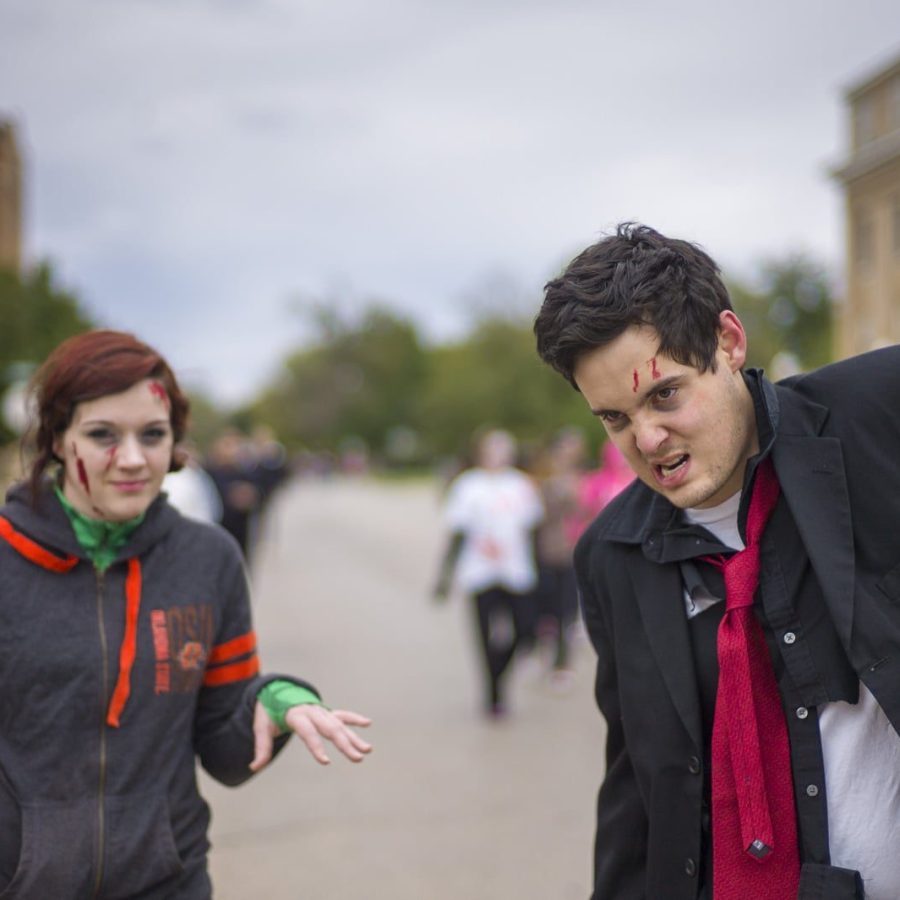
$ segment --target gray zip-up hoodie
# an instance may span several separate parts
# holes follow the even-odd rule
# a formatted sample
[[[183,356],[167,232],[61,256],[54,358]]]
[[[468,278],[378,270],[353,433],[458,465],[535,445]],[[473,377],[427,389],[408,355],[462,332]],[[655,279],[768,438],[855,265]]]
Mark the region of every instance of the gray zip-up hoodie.
[[[209,810],[196,789],[195,758],[216,780],[234,786],[249,778],[253,747],[252,718],[257,691],[274,678],[306,683],[283,675],[260,676],[243,562],[236,544],[221,528],[186,519],[159,496],[114,562],[103,574],[88,561],[57,498],[47,490],[35,506],[22,486],[11,489],[0,517],[0,900],[207,900],[211,895],[206,863]],[[276,753],[288,738],[276,740]]]

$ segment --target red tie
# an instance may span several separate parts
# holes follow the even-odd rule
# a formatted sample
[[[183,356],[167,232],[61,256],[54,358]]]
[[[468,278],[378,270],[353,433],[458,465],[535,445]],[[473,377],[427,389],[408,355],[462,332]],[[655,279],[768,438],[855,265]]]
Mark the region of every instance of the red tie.
[[[789,741],[778,688],[764,635],[752,609],[760,568],[760,539],[781,491],[770,458],[758,467],[747,517],[747,547],[720,564],[725,576],[726,611],[718,632],[719,677],[712,740],[712,800],[714,900],[797,900],[800,872]]]

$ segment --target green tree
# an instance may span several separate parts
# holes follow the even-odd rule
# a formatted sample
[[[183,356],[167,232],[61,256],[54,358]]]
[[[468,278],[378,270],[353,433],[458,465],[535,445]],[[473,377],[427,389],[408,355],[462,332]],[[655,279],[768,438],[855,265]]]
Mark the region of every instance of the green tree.
[[[490,317],[478,322],[466,340],[432,350],[430,376],[424,390],[422,413],[422,427],[436,453],[462,453],[474,431],[486,425],[507,428],[524,441],[539,442],[566,424],[587,424],[585,402],[561,377],[541,362],[535,351],[535,343],[530,322],[506,317]]]
[[[465,338],[436,346],[425,347],[411,321],[377,305],[356,318],[340,311],[339,300],[313,304],[316,341],[287,358],[281,376],[245,413],[254,420],[270,423],[290,447],[337,450],[348,437],[363,440],[374,453],[381,454],[398,433],[415,444],[421,460],[467,451],[472,434],[485,426],[505,427],[525,443],[542,444],[562,426],[582,426],[593,445],[603,439],[602,427],[592,425],[583,398],[537,357],[530,319],[538,304],[523,296],[510,278],[498,276],[481,284],[467,299],[474,323]],[[824,268],[801,254],[762,263],[755,283],[732,282],[729,289],[750,336],[750,363],[771,370],[778,354],[791,353],[800,368],[812,368],[830,359],[832,290]]]
[[[70,336],[93,327],[91,319],[81,306],[75,295],[57,287],[49,263],[43,263],[21,275],[11,270],[0,270],[0,320],[3,324],[0,334],[0,395],[8,388],[9,384],[29,368],[38,365],[58,343]],[[0,426],[0,439],[9,440],[12,436],[4,422]]]
[[[739,282],[730,282],[729,287],[736,309],[749,334],[750,364],[770,369],[777,356],[789,353],[801,370],[809,370],[832,360],[832,338],[834,295],[830,280],[824,266],[801,254],[793,254],[782,258],[767,261],[762,264],[756,287]]]
[[[416,430],[421,388],[427,372],[427,357],[415,326],[408,320],[382,307],[371,308],[356,322],[324,307],[316,309],[317,340],[314,345],[296,352],[286,360],[281,377],[251,408],[255,417],[270,424],[289,446],[336,449],[344,438],[355,435],[376,452],[381,452],[390,433],[399,428]]]

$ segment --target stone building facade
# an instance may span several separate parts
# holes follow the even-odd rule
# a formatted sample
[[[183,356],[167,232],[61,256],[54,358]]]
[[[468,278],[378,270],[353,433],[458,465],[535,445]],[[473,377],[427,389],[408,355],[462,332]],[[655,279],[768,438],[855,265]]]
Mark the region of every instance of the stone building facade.
[[[847,158],[832,172],[845,189],[846,229],[846,298],[837,323],[835,352],[840,358],[887,344],[900,343],[900,61],[899,57],[850,87],[845,94],[849,112],[850,150]]]

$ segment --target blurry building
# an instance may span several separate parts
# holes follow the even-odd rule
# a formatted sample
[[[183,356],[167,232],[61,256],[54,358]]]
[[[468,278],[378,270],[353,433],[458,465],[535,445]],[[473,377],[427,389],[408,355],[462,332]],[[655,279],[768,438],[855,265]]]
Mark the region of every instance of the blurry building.
[[[846,300],[836,330],[836,355],[842,358],[885,344],[900,343],[900,60],[900,56],[848,88],[845,95],[849,110],[850,150],[848,157],[833,172],[845,189],[847,266]]]
[[[11,122],[0,119],[0,268],[19,270],[21,265],[22,204],[22,180],[21,163],[14,126]]]

